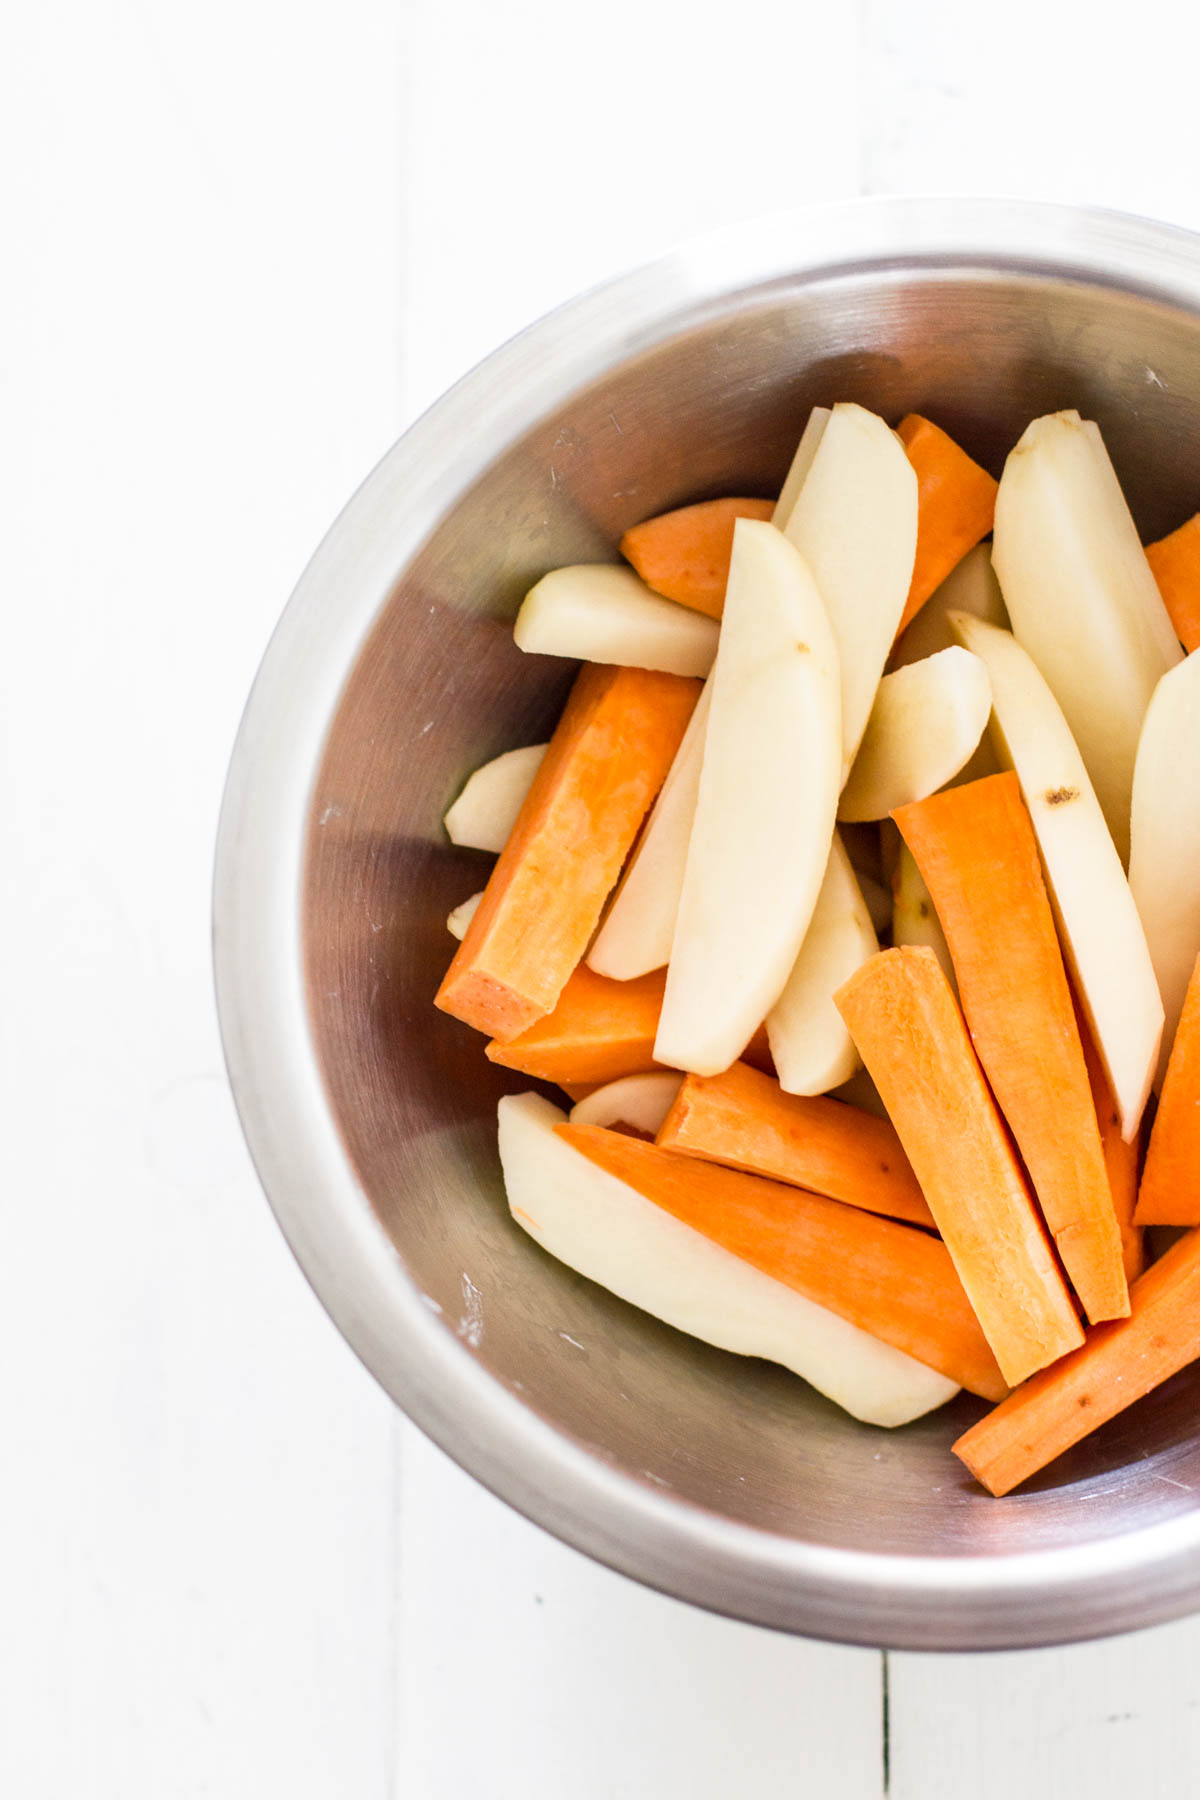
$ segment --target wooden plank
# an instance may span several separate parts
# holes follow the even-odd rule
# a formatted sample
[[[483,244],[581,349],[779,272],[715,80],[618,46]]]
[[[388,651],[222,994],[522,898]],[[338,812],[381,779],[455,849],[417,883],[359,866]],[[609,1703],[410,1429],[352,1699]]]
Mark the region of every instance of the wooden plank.
[[[251,1172],[221,1075],[208,952],[209,868],[223,771],[241,706],[269,628],[328,519],[395,430],[396,21],[384,0],[348,0],[336,13],[269,0],[209,7],[118,0],[105,8],[28,6],[8,20],[0,142],[8,256],[0,303],[6,429],[3,435],[5,650],[1,668],[7,876],[0,897],[5,1019],[3,1178],[12,1211],[0,1273],[0,1347],[6,1371],[0,1792],[123,1800],[391,1794],[393,1414],[327,1322],[290,1259]]]
[[[975,1657],[892,1654],[889,1659],[891,1800],[1011,1800],[1014,1794],[1036,1799],[1087,1794],[1095,1800],[1131,1793],[1168,1796],[1191,1793],[1200,1761],[1200,1620],[1190,1620],[1131,1636],[1068,1648]]]
[[[405,1494],[399,1564],[400,1676],[398,1791],[425,1800],[455,1800],[472,1793],[502,1800],[571,1795],[571,1800],[675,1800],[725,1800],[736,1794],[769,1800],[821,1795],[842,1800],[879,1800],[881,1788],[881,1660],[876,1652],[823,1645],[739,1625],[663,1598],[604,1570],[502,1507],[410,1427],[403,1442]]]

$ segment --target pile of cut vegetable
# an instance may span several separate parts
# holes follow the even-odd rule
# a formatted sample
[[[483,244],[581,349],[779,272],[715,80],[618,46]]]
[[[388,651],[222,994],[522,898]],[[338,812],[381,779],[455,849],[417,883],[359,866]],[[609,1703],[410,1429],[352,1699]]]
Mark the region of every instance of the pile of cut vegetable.
[[[895,1427],[940,1406],[962,1388],[995,1404],[953,1447],[991,1493],[1005,1494],[1200,1354],[1200,1229],[1149,1259],[1144,1227],[1200,1223],[1200,517],[1144,549],[1097,427],[1069,411],[1033,421],[996,481],[938,427],[913,414],[895,429],[856,404],[813,410],[778,500],[719,498],[645,521],[621,539],[622,564],[560,568],[537,582],[515,621],[519,647],[582,662],[551,743],[510,751],[474,774],[445,818],[453,842],[499,853],[489,883],[447,921],[460,941],[436,1004],[488,1037],[488,1058],[566,1091],[570,1114],[534,1091],[500,1101],[499,1148],[512,1217],[550,1253],[627,1301],[716,1346],[782,1363],[863,1421]]]

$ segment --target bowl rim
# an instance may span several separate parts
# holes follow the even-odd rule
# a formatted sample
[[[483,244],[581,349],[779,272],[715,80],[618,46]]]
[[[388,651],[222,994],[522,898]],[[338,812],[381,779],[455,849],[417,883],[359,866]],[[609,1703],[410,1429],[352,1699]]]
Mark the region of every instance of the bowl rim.
[[[997,199],[869,198],[803,208],[712,232],[558,307],[488,356],[410,426],[352,497],[314,553],[272,635],[247,701],[229,766],[217,835],[212,918],[217,1007],[226,1064],[243,1131],[267,1198],[306,1278],[351,1348],[404,1412],[466,1471],[532,1521],[611,1568],[672,1596],[751,1623],[841,1642],[919,1650],[1001,1649],[1076,1641],[1154,1624],[1200,1608],[1200,1510],[1087,1544],[1000,1556],[931,1557],[851,1551],[816,1545],[722,1519],[614,1470],[524,1406],[435,1314],[403,1265],[349,1165],[321,1078],[304,997],[299,896],[311,796],[338,698],[396,577],[440,519],[503,451],[574,391],[709,313],[729,292],[917,264],[963,271],[1012,270],[1133,292],[1200,314],[1200,236],[1153,220],[1097,209]]]

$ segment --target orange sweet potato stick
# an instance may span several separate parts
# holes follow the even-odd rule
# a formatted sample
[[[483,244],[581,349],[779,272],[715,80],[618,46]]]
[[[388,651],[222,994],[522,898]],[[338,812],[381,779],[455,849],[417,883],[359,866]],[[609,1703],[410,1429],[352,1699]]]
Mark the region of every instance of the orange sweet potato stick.
[[[1179,1024],[1165,1074],[1157,1114],[1152,1127],[1134,1219],[1136,1225],[1194,1225],[1200,1222],[1200,957],[1190,979]]]
[[[930,891],[953,961],[961,1003],[979,1061],[1016,1143],[1069,1278],[1091,1322],[1125,1316],[1129,1306],[1121,1243],[1083,1049],[1034,833],[1015,773],[1007,772],[944,791],[898,809],[893,815]]]
[[[624,983],[602,977],[581,963],[567,982],[554,1010],[505,1043],[493,1041],[486,1046],[486,1056],[493,1062],[569,1088],[592,1087],[629,1075],[663,1067],[654,1061],[653,1050],[665,984],[663,969]]]
[[[1006,1386],[943,1244],[928,1234],[805,1191],[687,1157],[607,1129],[566,1124],[555,1128],[573,1147],[672,1215],[768,1275],[984,1397],[1003,1396]]]
[[[1200,514],[1196,514],[1170,535],[1146,547],[1146,554],[1170,619],[1181,642],[1189,653],[1200,646]]]
[[[1133,1224],[1138,1191],[1142,1138],[1141,1129],[1128,1144],[1122,1136],[1119,1113],[1102,1064],[1081,1011],[1077,1005],[1076,1017],[1084,1052],[1114,1212],[1121,1238],[1123,1266],[1127,1283],[1131,1285],[1145,1271],[1146,1259],[1143,1230]]]
[[[808,1098],[786,1094],[775,1080],[740,1062],[714,1078],[687,1075],[656,1140],[663,1147],[794,1185],[877,1214],[932,1228],[934,1220],[891,1124],[846,1103],[824,1097]]]
[[[774,502],[749,498],[722,498],[670,511],[628,529],[620,541],[620,551],[646,583],[658,593],[716,619],[722,615],[732,552],[734,526],[738,518],[771,521]]]
[[[896,428],[918,477],[918,535],[914,569],[908,597],[897,632],[898,636],[950,572],[992,528],[998,483],[942,430],[918,414],[908,414]]]
[[[1028,1381],[955,1443],[952,1449],[976,1478],[996,1496],[1007,1494],[1066,1450],[1200,1356],[1200,1232],[1192,1231],[1181,1239],[1132,1286],[1130,1316],[1092,1329],[1084,1346]]]
[[[599,976],[582,962],[568,981],[553,1012],[541,1018],[512,1040],[489,1042],[484,1053],[493,1062],[558,1084],[576,1101],[608,1081],[664,1068],[653,1054],[667,971],[659,970],[625,982]],[[772,1070],[764,1028],[758,1031],[745,1052],[758,1068]]]
[[[586,948],[645,814],[665,778],[701,689],[698,681],[659,672],[595,664],[583,667],[508,841],[497,862],[472,921],[435,999],[440,1009],[505,1042],[552,1010]]]
[[[1080,1344],[1084,1336],[1040,1217],[971,1044],[964,1019],[933,951],[905,946],[881,952],[865,961],[834,998],[885,1104],[1004,1377],[1012,1386]]]

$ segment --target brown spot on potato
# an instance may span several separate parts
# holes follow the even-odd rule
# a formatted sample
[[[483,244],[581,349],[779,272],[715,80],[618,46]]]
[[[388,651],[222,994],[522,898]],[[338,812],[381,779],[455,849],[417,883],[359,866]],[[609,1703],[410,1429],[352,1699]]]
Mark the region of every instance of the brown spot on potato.
[[[1059,806],[1070,802],[1079,797],[1079,789],[1072,787],[1060,787],[1047,790],[1044,796],[1045,801],[1052,806]]]
[[[918,910],[919,916],[923,919],[928,919],[930,916],[930,907],[928,902],[922,897],[918,902]]]
[[[800,640],[796,646],[798,652],[806,654],[810,652],[810,646]]]

